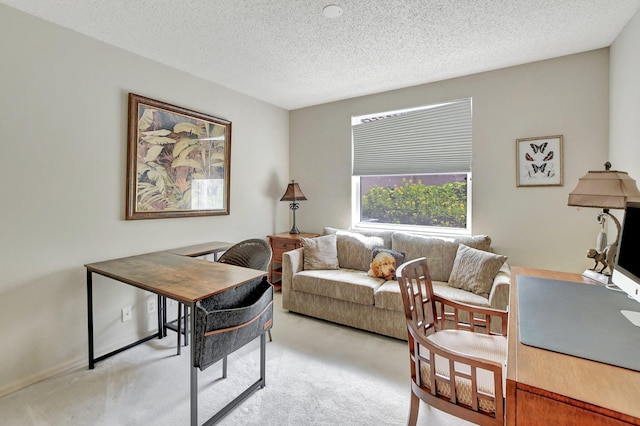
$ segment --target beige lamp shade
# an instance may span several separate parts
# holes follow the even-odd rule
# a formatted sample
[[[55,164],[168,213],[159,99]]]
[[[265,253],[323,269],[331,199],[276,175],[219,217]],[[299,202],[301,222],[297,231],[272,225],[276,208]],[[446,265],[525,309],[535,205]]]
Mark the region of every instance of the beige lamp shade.
[[[637,187],[635,181],[625,172],[610,170],[603,171],[590,171],[584,176],[580,178],[575,188],[569,193],[568,202],[568,206],[590,207],[608,209],[624,209],[628,199],[640,199],[640,192]]]

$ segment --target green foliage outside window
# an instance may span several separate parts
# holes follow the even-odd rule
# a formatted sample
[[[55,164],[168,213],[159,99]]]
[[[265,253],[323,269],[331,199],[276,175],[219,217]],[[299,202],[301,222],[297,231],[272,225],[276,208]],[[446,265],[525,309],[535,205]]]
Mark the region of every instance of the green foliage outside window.
[[[439,185],[423,185],[421,181],[415,183],[410,180],[404,180],[400,186],[395,185],[391,188],[379,186],[371,188],[361,199],[362,221],[372,221],[383,223],[460,228],[466,228],[467,202],[467,182],[452,182]]]

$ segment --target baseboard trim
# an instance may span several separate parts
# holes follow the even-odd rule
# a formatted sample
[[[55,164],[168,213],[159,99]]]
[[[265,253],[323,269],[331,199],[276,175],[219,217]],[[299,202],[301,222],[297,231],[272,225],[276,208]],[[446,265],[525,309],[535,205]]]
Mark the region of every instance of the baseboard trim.
[[[0,387],[0,397],[10,394],[33,384],[71,370],[80,367],[88,368],[88,358],[86,354],[72,359],[68,361],[48,368],[37,372],[29,376],[20,379],[16,381]],[[108,353],[132,342],[128,339],[121,339],[121,341],[112,344],[105,348],[100,348],[95,351],[99,354]],[[145,337],[138,334],[139,338]]]
[[[33,384],[79,367],[87,365],[87,359],[85,355],[84,357],[79,357],[38,372],[32,375],[25,377],[1,387],[0,388],[0,397],[7,395],[27,387]]]

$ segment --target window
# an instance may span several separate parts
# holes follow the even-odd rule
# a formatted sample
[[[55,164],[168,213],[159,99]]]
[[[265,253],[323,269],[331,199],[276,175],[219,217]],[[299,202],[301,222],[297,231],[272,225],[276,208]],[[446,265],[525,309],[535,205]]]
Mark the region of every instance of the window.
[[[422,107],[363,116],[352,116],[353,158],[353,225],[359,227],[377,227],[397,229],[425,230],[447,233],[470,232],[471,156],[471,98],[460,100]]]

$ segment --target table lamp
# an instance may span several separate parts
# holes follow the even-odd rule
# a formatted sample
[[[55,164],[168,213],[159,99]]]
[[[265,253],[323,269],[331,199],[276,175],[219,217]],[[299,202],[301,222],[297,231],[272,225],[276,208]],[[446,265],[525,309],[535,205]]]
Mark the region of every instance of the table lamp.
[[[609,209],[624,209],[629,198],[640,199],[640,194],[635,181],[626,172],[611,170],[611,162],[605,162],[605,170],[597,171],[589,171],[586,175],[579,179],[575,188],[568,195],[568,206],[601,208],[602,210],[597,217],[597,221],[602,226],[596,241],[596,247],[587,251],[587,257],[593,259],[595,263],[592,269],[587,269],[582,275],[606,284],[610,284],[619,242],[621,226],[617,218],[609,213]],[[617,230],[616,238],[611,244],[607,246],[606,221],[607,217],[613,221]],[[598,270],[599,263],[603,266]]]
[[[289,201],[291,202],[289,206],[293,213],[293,225],[289,233],[292,234],[299,234],[300,232],[296,225],[296,211],[299,207],[298,201],[307,200],[305,196],[302,192],[298,184],[293,180],[291,180],[291,183],[289,183],[285,192],[283,196],[279,201]]]

